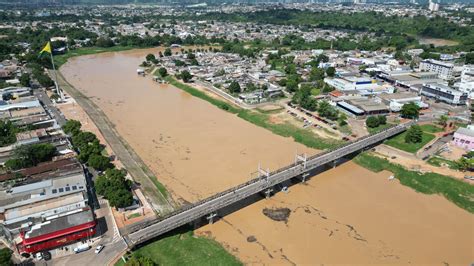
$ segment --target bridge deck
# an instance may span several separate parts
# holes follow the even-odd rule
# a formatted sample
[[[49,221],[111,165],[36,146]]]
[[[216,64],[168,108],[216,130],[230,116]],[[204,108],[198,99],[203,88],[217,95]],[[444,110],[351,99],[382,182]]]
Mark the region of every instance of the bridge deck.
[[[316,168],[331,162],[389,138],[406,130],[413,122],[393,126],[382,131],[356,140],[336,149],[317,154],[308,158],[305,162],[297,162],[272,172],[267,176],[259,177],[195,203],[186,206],[160,219],[152,221],[147,224],[141,224],[138,228],[131,229],[131,233],[126,237],[128,244],[133,246],[151,239],[195,220],[246,198],[295,177],[299,176]]]

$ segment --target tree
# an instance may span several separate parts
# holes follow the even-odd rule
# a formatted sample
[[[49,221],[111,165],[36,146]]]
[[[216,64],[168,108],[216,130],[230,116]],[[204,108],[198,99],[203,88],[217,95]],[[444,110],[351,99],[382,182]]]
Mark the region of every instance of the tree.
[[[403,106],[401,110],[402,117],[412,119],[417,119],[419,116],[419,106],[414,103],[410,103],[403,105]]]
[[[338,117],[338,111],[326,101],[324,100],[319,102],[317,110],[319,114],[323,117],[327,118],[331,120],[336,120]]]
[[[474,160],[473,158],[469,158],[461,157],[457,162],[456,160],[456,165],[458,169],[462,171],[466,171],[469,170],[469,171],[474,169]]]
[[[295,92],[297,90],[298,86],[298,82],[292,79],[288,80],[287,79],[285,86],[286,86],[286,90],[289,92]]]
[[[35,77],[39,84],[43,87],[50,87],[54,85],[54,81],[48,76],[44,74],[42,74],[40,75]]]
[[[184,69],[181,73],[181,77],[182,79],[185,83],[189,82],[192,78],[193,77],[190,73],[189,71],[185,70]]]
[[[6,120],[0,120],[0,147],[2,147],[10,145],[16,142],[16,133],[18,132],[18,128],[10,121]]]
[[[108,199],[111,206],[119,208],[130,206],[133,202],[133,196],[131,192],[131,181],[125,178],[126,174],[125,170],[114,169],[107,169],[104,174],[99,176],[96,180],[94,185],[97,193],[103,196]]]
[[[13,262],[11,261],[11,257],[13,253],[10,249],[6,248],[2,248],[1,250],[0,248],[0,265],[5,266],[9,266],[13,265]]]
[[[466,56],[465,64],[474,64],[474,52],[469,52],[471,53],[467,53]]]
[[[442,126],[443,126],[443,128],[447,126],[448,118],[449,117],[445,115],[441,115],[438,120],[438,124]]]
[[[125,263],[125,266],[154,266],[159,265],[154,262],[154,261],[147,257],[139,255],[140,254],[133,254],[131,258]]]
[[[347,118],[346,114],[342,113],[340,113],[338,120],[339,126],[342,126],[340,127],[347,125]]]
[[[56,147],[51,144],[47,143],[37,143],[39,144],[23,145],[19,146],[15,148],[12,158],[6,161],[5,164],[6,167],[13,170],[17,170],[23,168],[31,167],[36,165],[39,163],[51,160],[56,152]]]
[[[155,55],[154,55],[150,53],[150,55],[149,53],[146,57],[146,61],[152,62],[156,60],[156,59]]]
[[[81,149],[95,142],[99,143],[99,142],[96,135],[91,132],[83,131],[80,132],[72,137],[72,142],[74,146],[80,150]]]
[[[310,81],[314,81],[323,80],[325,75],[325,73],[324,69],[315,67],[316,68],[312,68],[309,75],[309,79]]]
[[[160,67],[158,71],[158,72],[161,77],[165,77],[167,76],[167,72],[166,68],[162,67]]]
[[[378,118],[374,116],[371,116],[366,119],[366,126],[370,128],[375,128],[379,126],[380,124],[380,123]]]
[[[109,38],[105,37],[99,37],[96,41],[95,45],[98,47],[108,48],[113,46],[115,45],[113,41]]]
[[[164,56],[171,56],[172,54],[172,52],[170,48],[166,48],[164,52]]]
[[[421,127],[417,125],[412,125],[407,131],[405,137],[405,142],[408,143],[420,143],[422,140],[423,133]]]
[[[383,125],[387,124],[387,120],[386,116],[381,115],[377,116],[377,117],[379,124],[379,125]]]
[[[114,166],[110,163],[110,159],[107,157],[102,155],[96,154],[91,154],[88,159],[88,165],[98,171],[103,171],[107,169],[111,168]]]
[[[67,134],[71,136],[77,135],[79,133],[82,126],[81,122],[80,122],[76,120],[67,120],[65,124],[63,126],[63,131]]]
[[[326,72],[327,76],[332,77],[334,77],[335,73],[335,68],[333,67],[328,67],[326,70]]]
[[[25,87],[29,87],[30,85],[31,79],[30,74],[26,73],[23,73],[20,77],[20,79],[19,80],[21,85]]]
[[[236,81],[232,81],[229,86],[228,89],[230,93],[239,93],[241,92],[241,88],[239,83]]]

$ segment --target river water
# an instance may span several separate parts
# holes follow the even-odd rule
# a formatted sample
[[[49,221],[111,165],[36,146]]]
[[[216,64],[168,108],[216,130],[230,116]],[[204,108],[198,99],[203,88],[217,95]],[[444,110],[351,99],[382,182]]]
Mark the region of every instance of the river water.
[[[270,264],[365,264],[369,263],[424,264],[441,264],[445,263],[465,265],[474,262],[474,216],[452,204],[440,196],[421,194],[388,179],[390,172],[374,173],[349,162],[314,177],[308,182],[291,187],[289,193],[279,193],[267,200],[262,200],[224,217],[217,223],[199,228],[196,233],[214,238],[245,263]],[[115,125],[118,131],[141,157],[179,202],[193,202],[253,178],[259,163],[265,168],[276,169],[293,161],[295,152],[313,154],[318,151],[306,148],[290,139],[277,136],[171,86],[155,84],[149,77],[136,76],[136,68],[149,52],[157,54],[159,49],[150,49],[93,55],[73,58],[60,69],[67,80],[97,104]],[[264,208],[289,208],[291,212],[287,222],[275,222],[261,213]]]

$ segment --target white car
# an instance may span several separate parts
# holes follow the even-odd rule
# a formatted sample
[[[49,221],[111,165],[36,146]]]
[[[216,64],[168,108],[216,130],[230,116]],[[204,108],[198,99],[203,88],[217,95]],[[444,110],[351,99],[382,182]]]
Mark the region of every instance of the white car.
[[[98,246],[97,246],[95,250],[95,254],[99,254],[104,247],[104,245],[100,245]]]

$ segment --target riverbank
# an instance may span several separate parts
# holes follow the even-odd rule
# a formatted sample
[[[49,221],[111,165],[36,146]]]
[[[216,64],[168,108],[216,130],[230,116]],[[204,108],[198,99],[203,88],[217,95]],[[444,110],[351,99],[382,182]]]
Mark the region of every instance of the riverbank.
[[[385,159],[365,153],[362,153],[355,157],[354,162],[374,172],[379,172],[384,170],[392,172],[397,179],[404,185],[414,189],[415,191],[430,195],[435,194],[443,195],[447,199],[462,208],[471,213],[474,213],[474,186],[462,181],[446,176],[435,173],[425,173],[423,174],[405,169],[403,166],[392,163]]]
[[[129,50],[136,49],[140,49],[140,47],[130,46],[114,46],[105,48],[101,47],[97,47],[93,46],[95,47],[84,47],[72,50],[64,54],[54,56],[54,59],[57,70],[58,69],[70,59],[70,58],[78,56],[97,54],[101,53],[110,52],[116,52]]]
[[[204,237],[195,236],[191,230],[183,227],[163,236],[158,240],[139,248],[133,252],[133,256],[138,257],[143,256],[151,259],[158,265],[207,265],[211,264],[214,265],[237,266],[242,264],[238,259],[229,253],[215,240]],[[119,266],[126,265],[121,258],[114,266]]]
[[[248,110],[237,107],[219,99],[213,98],[200,90],[195,88],[190,85],[180,82],[170,75],[164,78],[172,85],[196,97],[206,101],[220,108],[221,109],[236,115],[241,118],[255,125],[269,130],[273,133],[285,137],[291,137],[295,141],[300,143],[310,148],[321,149],[319,150],[335,148],[343,143],[342,142],[329,139],[325,139],[321,138],[309,130],[301,129],[288,123],[280,124],[271,123],[268,114],[255,110]]]
[[[293,264],[443,264],[465,264],[473,261],[471,249],[472,239],[468,233],[472,228],[472,214],[456,206],[441,196],[423,194],[388,178],[392,174],[385,171],[374,173],[350,161],[311,178],[304,184],[292,185],[287,193],[277,193],[269,199],[261,199],[225,216],[215,223],[195,230],[195,235],[215,240],[244,264],[288,265]],[[264,128],[247,122],[231,112],[223,112],[207,101],[194,97],[184,90],[165,84],[159,84],[136,74],[136,67],[148,53],[158,53],[158,48],[73,58],[62,70],[69,81],[108,116],[117,131],[131,146],[172,194],[184,201],[192,202],[253,178],[258,164],[265,168],[276,169],[294,161],[294,152],[311,154],[318,152],[287,138],[281,137]],[[264,215],[264,209],[287,208],[291,210],[287,221],[277,222]],[[166,252],[172,257],[161,260],[165,264],[181,253]],[[191,250],[183,253],[191,257],[201,254]],[[175,242],[176,249],[181,249],[181,242]],[[175,232],[177,238],[188,236]]]

